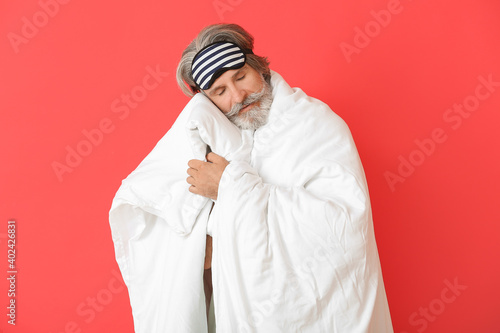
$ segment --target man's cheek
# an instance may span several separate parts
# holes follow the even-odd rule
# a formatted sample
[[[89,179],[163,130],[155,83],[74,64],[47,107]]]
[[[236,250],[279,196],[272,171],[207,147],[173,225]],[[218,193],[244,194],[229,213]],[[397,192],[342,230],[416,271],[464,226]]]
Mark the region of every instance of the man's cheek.
[[[231,103],[228,101],[220,101],[217,103],[215,103],[218,108],[225,114],[227,114],[231,109]]]

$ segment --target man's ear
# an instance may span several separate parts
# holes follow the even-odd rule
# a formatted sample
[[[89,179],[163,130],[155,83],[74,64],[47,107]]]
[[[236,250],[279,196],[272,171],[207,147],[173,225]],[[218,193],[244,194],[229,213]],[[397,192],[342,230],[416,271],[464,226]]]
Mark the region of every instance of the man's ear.
[[[198,93],[199,91],[200,93],[200,90],[199,90],[197,86],[189,85],[191,86],[189,86],[191,90],[193,93],[194,94]],[[203,92],[202,90],[201,93],[202,92]]]

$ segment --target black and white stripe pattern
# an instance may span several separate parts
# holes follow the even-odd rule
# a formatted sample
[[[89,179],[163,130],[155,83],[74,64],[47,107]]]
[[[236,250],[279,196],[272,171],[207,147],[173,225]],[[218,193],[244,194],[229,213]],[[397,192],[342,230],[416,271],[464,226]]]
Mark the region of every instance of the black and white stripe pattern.
[[[220,42],[209,45],[198,52],[194,58],[193,63],[191,67],[193,79],[202,90],[209,89],[215,80],[227,70],[241,68],[245,63],[246,59],[245,52],[240,47],[233,43],[229,42]]]

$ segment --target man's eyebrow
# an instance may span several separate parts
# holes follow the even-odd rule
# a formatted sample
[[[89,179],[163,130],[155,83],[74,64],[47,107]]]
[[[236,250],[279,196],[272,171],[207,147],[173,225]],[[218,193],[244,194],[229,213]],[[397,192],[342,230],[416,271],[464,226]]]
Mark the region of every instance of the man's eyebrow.
[[[210,90],[209,94],[211,97],[215,92],[216,91],[223,86],[223,84],[218,86],[217,86],[211,89],[211,92]],[[236,76],[242,71],[246,69],[245,66],[239,69],[233,74],[231,78],[234,78]]]
[[[232,77],[233,78],[239,74],[239,73],[245,69],[245,67],[241,67],[243,68],[238,69],[238,71],[233,74]]]

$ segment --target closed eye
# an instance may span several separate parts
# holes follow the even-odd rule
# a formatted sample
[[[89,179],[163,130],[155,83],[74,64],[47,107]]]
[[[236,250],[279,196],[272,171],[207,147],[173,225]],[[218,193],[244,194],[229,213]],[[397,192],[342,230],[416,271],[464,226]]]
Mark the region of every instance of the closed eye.
[[[220,91],[221,92],[216,95],[220,96],[224,93],[225,89],[223,89]]]
[[[237,81],[239,81],[245,78],[245,75],[242,76],[238,78],[237,77]]]

